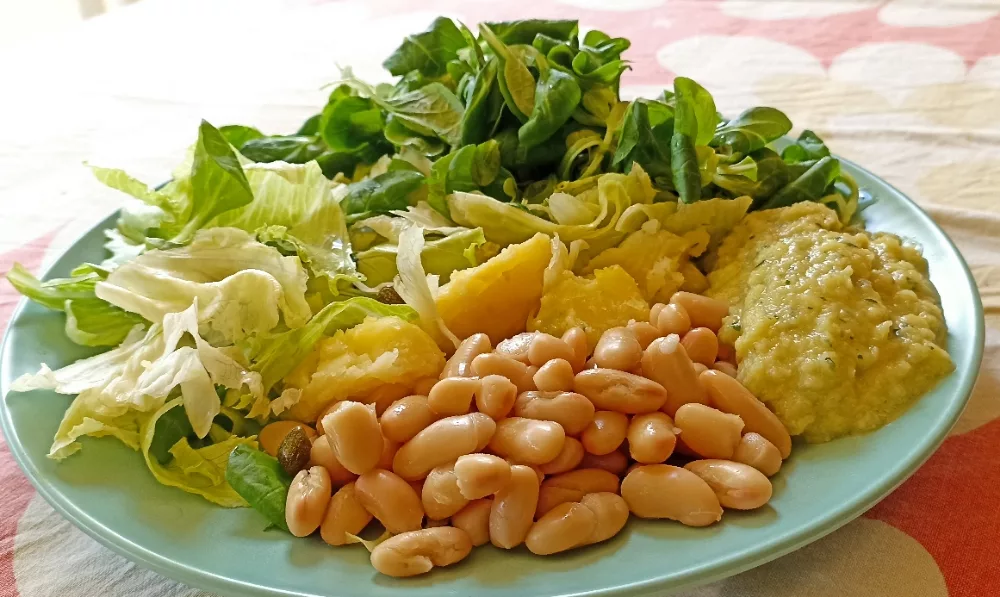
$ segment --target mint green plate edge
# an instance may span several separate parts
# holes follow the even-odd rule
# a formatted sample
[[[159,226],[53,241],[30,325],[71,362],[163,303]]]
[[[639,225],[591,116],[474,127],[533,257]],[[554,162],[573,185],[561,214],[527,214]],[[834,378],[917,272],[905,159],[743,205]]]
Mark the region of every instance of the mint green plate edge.
[[[972,300],[971,357],[951,375],[957,377],[957,386],[946,408],[940,412],[932,427],[894,467],[886,471],[879,480],[853,499],[817,518],[812,524],[778,535],[759,548],[742,551],[689,570],[679,578],[666,576],[641,580],[609,588],[574,592],[573,596],[624,595],[634,596],[671,593],[729,577],[774,560],[823,537],[858,517],[898,487],[924,463],[945,439],[965,408],[978,375],[984,350],[985,328],[983,307],[973,276],[954,243],[916,203],[896,188],[853,162],[839,157],[848,170],[878,184],[880,193],[892,195],[892,200],[903,202],[960,265]],[[95,540],[121,555],[163,575],[196,587],[223,594],[284,595],[306,595],[299,592],[265,587],[194,568],[164,557],[132,541],[94,519],[70,500],[30,462],[24,445],[15,431],[6,399],[7,393],[7,372],[0,375],[0,394],[3,398],[0,416],[4,437],[17,463],[40,495],[59,513]],[[27,303],[23,298],[12,315],[0,347],[0,366],[8,362],[12,332]],[[88,236],[114,223],[114,213],[76,240],[67,253]],[[65,253],[45,270],[44,279],[66,257]]]

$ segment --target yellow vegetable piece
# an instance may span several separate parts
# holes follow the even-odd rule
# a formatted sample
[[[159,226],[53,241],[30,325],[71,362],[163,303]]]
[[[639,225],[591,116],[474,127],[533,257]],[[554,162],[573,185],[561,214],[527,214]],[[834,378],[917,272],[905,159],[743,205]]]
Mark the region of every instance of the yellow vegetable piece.
[[[439,314],[447,326],[458,338],[463,339],[475,333],[486,333],[494,345],[524,330],[529,316],[538,309],[542,294],[543,273],[551,256],[549,236],[539,233],[527,241],[507,247],[497,255],[479,266],[455,272],[449,283],[441,287],[436,302]]]
[[[657,222],[649,222],[641,229],[629,235],[619,246],[608,249],[595,256],[582,272],[586,274],[616,264],[621,266],[637,283],[645,299],[652,303],[665,302],[691,278],[689,285],[698,286],[700,273],[689,262],[689,256],[699,256],[705,249],[709,241],[709,234],[703,229],[694,230],[681,236],[665,230],[658,230]]]
[[[340,331],[318,343],[313,355],[304,359],[303,364],[286,378],[300,383],[307,378],[301,399],[289,412],[292,418],[311,422],[329,403],[350,398],[362,401],[375,390],[387,384],[409,384],[422,377],[437,377],[445,363],[444,355],[430,336],[419,327],[395,317],[369,318],[350,330]]]
[[[581,277],[565,271],[562,276],[541,299],[541,307],[537,315],[528,324],[529,331],[542,331],[558,337],[570,328],[579,326],[586,332],[590,351],[594,348],[601,335],[607,329],[626,325],[630,320],[645,321],[649,316],[649,306],[634,279],[619,264],[594,271],[593,277]]]

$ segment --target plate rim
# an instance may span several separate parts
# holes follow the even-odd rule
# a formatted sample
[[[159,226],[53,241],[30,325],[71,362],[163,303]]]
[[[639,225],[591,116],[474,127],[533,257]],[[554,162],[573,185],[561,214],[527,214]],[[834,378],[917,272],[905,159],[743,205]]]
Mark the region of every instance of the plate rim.
[[[972,332],[972,368],[951,375],[960,375],[956,392],[963,396],[943,411],[934,432],[926,435],[873,486],[838,508],[831,509],[796,531],[778,535],[755,549],[730,554],[691,570],[668,588],[669,578],[663,575],[612,587],[572,593],[572,597],[623,596],[638,596],[664,590],[670,593],[724,579],[765,564],[816,541],[854,520],[883,499],[916,472],[936,451],[945,440],[967,406],[982,365],[985,343],[985,320],[981,296],[968,264],[954,242],[920,205],[889,182],[851,160],[836,156],[843,163],[874,178],[910,206],[921,223],[939,235],[948,249],[958,258],[963,275],[972,293],[975,317]],[[30,463],[24,446],[15,432],[6,400],[10,391],[0,374],[0,427],[12,456],[37,493],[57,512],[90,537],[119,555],[171,579],[202,589],[228,595],[234,591],[264,597],[311,597],[311,593],[262,586],[188,565],[168,558],[130,540],[89,516],[87,512],[67,498]],[[22,296],[10,317],[0,345],[0,367],[5,363],[14,326],[29,300]],[[67,251],[98,229],[103,230],[121,211],[116,210],[76,237],[67,247]],[[65,251],[44,268],[39,279],[47,279],[58,262],[65,255]]]

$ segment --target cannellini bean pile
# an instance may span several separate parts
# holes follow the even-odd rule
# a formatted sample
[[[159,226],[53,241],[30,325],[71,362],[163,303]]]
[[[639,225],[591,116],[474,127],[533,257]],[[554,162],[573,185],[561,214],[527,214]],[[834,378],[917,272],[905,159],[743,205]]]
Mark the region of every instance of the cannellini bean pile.
[[[607,540],[621,531],[630,514],[649,519],[670,519],[692,527],[718,523],[725,508],[747,510],[764,506],[772,495],[770,480],[791,452],[791,437],[775,415],[737,381],[732,347],[720,345],[716,334],[728,310],[724,302],[680,291],[666,304],[653,305],[649,320],[605,331],[590,356],[584,331],[575,327],[559,338],[543,333],[521,333],[493,347],[485,333],[464,339],[437,379],[419,380],[412,395],[412,388],[381,390],[367,402],[345,401],[334,404],[318,419],[315,431],[300,423],[278,422],[263,429],[260,444],[273,455],[289,429],[300,425],[313,441],[307,467],[297,473],[286,498],[287,527],[298,537],[319,533],[328,545],[346,545],[375,518],[392,536],[371,550],[371,563],[382,574],[399,577],[419,574],[463,560],[473,547],[489,543],[507,550],[523,544],[534,554],[548,555]],[[678,454],[689,462],[682,467],[664,463]]]

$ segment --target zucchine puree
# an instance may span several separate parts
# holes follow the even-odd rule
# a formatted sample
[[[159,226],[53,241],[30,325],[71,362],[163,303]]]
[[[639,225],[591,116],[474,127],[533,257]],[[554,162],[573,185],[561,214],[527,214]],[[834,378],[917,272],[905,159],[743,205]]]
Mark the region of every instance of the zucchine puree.
[[[872,430],[892,421],[954,368],[945,349],[946,328],[937,293],[927,276],[927,266],[918,249],[892,234],[842,226],[834,212],[818,203],[799,203],[788,207],[751,213],[726,238],[713,256],[709,295],[728,300],[733,307],[719,336],[735,340],[740,380],[778,415],[790,432],[812,442],[827,441],[843,435]]]

